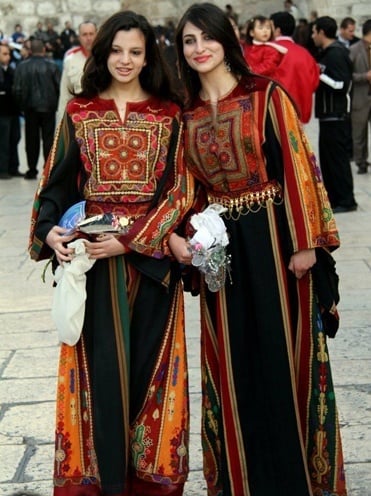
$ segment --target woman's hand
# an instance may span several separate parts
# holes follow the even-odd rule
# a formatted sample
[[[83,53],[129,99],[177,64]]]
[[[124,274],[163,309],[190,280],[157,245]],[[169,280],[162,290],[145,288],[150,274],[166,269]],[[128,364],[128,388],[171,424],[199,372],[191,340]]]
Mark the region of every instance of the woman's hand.
[[[86,248],[86,252],[90,259],[101,259],[121,255],[127,252],[123,244],[112,234],[100,234],[94,242],[86,240],[84,241]]]
[[[192,261],[192,255],[189,243],[182,237],[178,236],[176,233],[172,233],[169,237],[168,244],[171,251],[174,256],[178,262],[186,265],[190,265]]]
[[[63,264],[63,262],[70,262],[73,257],[74,249],[66,247],[66,244],[70,242],[75,238],[75,234],[66,235],[65,233],[69,230],[56,225],[49,232],[46,238],[46,242],[54,251],[59,264]]]
[[[301,279],[314,264],[315,264],[316,260],[315,249],[306,249],[297,252],[292,255],[290,261],[288,268],[295,274],[296,278]]]

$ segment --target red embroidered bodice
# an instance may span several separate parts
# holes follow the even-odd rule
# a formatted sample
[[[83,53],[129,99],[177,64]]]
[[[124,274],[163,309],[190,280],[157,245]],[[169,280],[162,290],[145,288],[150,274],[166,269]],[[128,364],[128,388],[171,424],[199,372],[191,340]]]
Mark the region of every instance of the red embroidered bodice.
[[[216,119],[214,119],[211,105],[198,100],[192,109],[184,113],[185,129],[185,153],[187,164],[193,174],[211,190],[218,192],[232,192],[242,190],[260,183],[267,181],[267,174],[261,145],[263,141],[262,125],[257,125],[256,118],[258,111],[259,101],[254,90],[267,85],[267,81],[262,80],[252,84],[251,92],[247,93],[245,89],[239,85],[228,95],[217,103]]]
[[[146,101],[128,104],[126,118],[122,123],[113,100],[105,100],[98,97],[88,100],[77,98],[69,103],[67,109],[76,130],[76,139],[79,145],[82,162],[87,174],[87,179],[84,190],[84,196],[90,209],[89,213],[98,213],[101,207],[102,211],[115,211],[125,205],[130,209],[130,204],[134,204],[136,215],[141,203],[148,204],[156,191],[157,183],[165,167],[173,117],[179,118],[179,108],[174,104],[165,104],[153,98]]]

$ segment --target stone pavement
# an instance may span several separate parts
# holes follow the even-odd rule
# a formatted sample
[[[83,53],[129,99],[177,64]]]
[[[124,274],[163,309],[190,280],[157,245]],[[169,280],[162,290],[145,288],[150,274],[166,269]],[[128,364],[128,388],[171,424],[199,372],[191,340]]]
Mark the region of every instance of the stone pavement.
[[[36,182],[15,178],[7,181],[0,181],[0,496],[31,495],[50,496],[52,489],[54,406],[58,344],[50,315],[52,293],[50,271],[44,284],[40,277],[45,264],[30,261],[26,250],[30,210]],[[341,282],[341,327],[335,340],[329,342],[330,352],[343,438],[349,496],[371,496],[371,236],[370,223],[371,201],[371,174],[363,176],[354,175],[356,196],[359,206],[359,211],[336,216],[343,244],[335,254]],[[201,469],[202,463],[199,432],[200,400],[198,357],[199,352],[197,299],[186,297],[186,304],[190,375],[191,415],[191,472],[184,496],[206,496]],[[306,129],[315,149],[317,128],[315,120]]]

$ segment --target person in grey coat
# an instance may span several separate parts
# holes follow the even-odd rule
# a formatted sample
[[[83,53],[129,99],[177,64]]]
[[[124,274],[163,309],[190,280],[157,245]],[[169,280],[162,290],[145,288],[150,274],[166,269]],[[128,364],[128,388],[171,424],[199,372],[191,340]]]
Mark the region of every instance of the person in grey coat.
[[[368,161],[368,128],[371,123],[371,19],[367,19],[362,26],[362,39],[350,47],[350,57],[353,64],[353,73],[352,77],[353,81],[352,102],[351,120],[352,124],[353,154],[354,161],[358,167],[358,174],[366,174],[370,164]]]

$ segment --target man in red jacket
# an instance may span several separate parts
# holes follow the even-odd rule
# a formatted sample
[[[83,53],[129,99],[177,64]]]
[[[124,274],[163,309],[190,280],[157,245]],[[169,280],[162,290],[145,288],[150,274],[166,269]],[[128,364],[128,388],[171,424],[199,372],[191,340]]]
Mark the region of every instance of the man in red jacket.
[[[310,119],[313,105],[313,94],[318,86],[319,82],[319,67],[312,55],[303,47],[295,43],[292,37],[295,29],[295,20],[293,16],[287,12],[277,12],[270,16],[274,26],[274,42],[287,48],[288,51],[282,59],[274,74],[274,79],[281,83],[293,99],[297,106],[299,113],[300,120],[304,123],[308,123]]]

